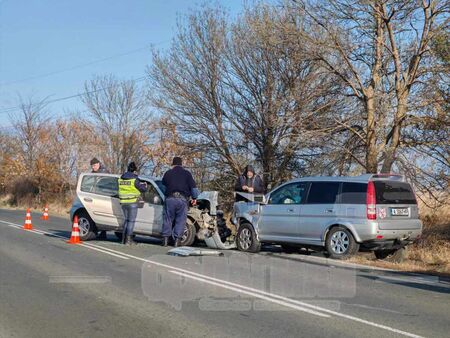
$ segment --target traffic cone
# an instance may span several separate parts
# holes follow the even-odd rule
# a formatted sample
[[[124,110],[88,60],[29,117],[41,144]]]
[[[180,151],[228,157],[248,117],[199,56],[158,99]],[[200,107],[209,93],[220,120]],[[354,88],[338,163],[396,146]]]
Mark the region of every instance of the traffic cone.
[[[78,220],[78,216],[74,216],[72,231],[70,240],[67,241],[67,243],[72,244],[78,244],[82,243],[80,239],[79,232]]]
[[[31,213],[29,207],[27,210],[25,222],[23,226],[23,229],[27,230],[31,230],[33,229],[31,217]]]
[[[42,215],[41,219],[45,221],[49,220],[48,209],[48,205],[46,205],[44,209],[43,215]]]

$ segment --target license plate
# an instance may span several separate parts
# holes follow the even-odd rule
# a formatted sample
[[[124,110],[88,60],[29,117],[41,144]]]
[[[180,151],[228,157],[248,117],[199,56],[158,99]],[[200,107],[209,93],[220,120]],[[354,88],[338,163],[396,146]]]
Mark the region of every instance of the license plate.
[[[392,208],[391,211],[392,216],[409,216],[409,208]]]

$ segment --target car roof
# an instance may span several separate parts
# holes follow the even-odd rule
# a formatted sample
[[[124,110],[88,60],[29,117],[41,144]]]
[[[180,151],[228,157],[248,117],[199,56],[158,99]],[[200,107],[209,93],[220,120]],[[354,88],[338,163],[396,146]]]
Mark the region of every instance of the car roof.
[[[85,172],[87,173],[82,173],[83,176],[87,175],[98,176],[104,176],[115,177],[119,177],[122,175],[120,174],[102,173],[95,173]],[[138,175],[139,178],[143,180],[149,180],[158,181],[162,179],[158,177],[156,177],[145,175]]]
[[[309,181],[336,182],[346,182],[367,183],[370,181],[388,180],[393,181],[405,181],[405,177],[402,175],[388,173],[390,174],[365,174],[357,176],[317,176],[303,177],[294,179],[285,183],[291,183]]]

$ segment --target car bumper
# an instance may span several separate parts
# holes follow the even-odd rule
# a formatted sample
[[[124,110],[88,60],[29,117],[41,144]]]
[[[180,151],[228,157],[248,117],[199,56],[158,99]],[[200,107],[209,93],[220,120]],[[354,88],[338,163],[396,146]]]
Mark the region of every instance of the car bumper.
[[[379,250],[384,250],[399,249],[411,244],[415,241],[413,240],[405,240],[396,239],[392,240],[377,240],[367,241],[363,243],[361,243],[361,248],[368,251]]]

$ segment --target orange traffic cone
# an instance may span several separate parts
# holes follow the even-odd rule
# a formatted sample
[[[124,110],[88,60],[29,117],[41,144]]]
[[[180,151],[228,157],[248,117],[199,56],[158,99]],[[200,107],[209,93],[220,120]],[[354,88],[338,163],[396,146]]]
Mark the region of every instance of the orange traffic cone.
[[[48,205],[46,205],[44,209],[43,215],[42,215],[41,219],[46,221],[49,220],[48,209]]]
[[[82,243],[79,236],[79,235],[78,216],[74,216],[72,231],[70,240],[67,241],[67,243],[72,244],[78,244]]]
[[[31,230],[33,229],[31,217],[31,213],[29,207],[27,210],[25,222],[23,226],[23,229],[27,230]]]

